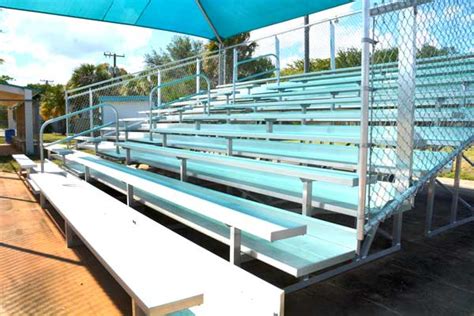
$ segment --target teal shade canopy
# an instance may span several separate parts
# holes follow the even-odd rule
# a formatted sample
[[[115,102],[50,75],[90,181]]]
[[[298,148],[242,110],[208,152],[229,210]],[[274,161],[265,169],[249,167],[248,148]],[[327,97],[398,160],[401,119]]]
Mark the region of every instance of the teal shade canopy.
[[[352,2],[352,0],[95,0],[91,1],[79,0],[0,0],[0,7],[93,20],[130,25],[176,32],[211,39],[220,38],[224,39],[240,33],[249,31],[309,14],[319,12],[334,7]]]

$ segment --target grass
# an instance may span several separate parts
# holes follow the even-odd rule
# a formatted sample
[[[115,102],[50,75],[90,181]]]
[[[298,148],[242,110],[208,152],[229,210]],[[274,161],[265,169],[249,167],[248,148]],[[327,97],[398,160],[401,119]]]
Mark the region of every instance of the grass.
[[[0,156],[0,172],[10,172],[8,173],[14,172],[17,170],[19,170],[19,166],[11,156]]]
[[[460,178],[464,180],[474,180],[474,167],[470,166],[468,162],[463,159],[461,163],[461,171]],[[472,161],[474,161],[474,146],[472,146],[468,149],[464,153],[465,156]],[[440,175],[441,177],[452,178],[454,178],[454,171],[450,172],[441,173]]]
[[[45,133],[43,137],[43,139],[45,143],[49,143],[62,139],[63,139],[67,136],[61,134],[53,133]]]

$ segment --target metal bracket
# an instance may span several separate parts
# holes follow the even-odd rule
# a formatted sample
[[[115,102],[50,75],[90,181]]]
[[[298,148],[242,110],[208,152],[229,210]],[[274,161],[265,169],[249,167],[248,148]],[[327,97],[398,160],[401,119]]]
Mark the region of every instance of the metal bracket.
[[[374,45],[375,45],[379,42],[371,38],[365,37],[364,36],[361,40],[362,43],[368,43]]]

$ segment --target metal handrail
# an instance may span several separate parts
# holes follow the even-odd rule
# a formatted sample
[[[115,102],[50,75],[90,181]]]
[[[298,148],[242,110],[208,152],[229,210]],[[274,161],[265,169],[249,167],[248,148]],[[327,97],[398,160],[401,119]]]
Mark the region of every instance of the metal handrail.
[[[205,74],[198,73],[191,75],[187,76],[160,84],[155,87],[150,91],[149,98],[149,105],[150,109],[149,112],[150,136],[150,140],[153,140],[153,136],[152,127],[153,121],[152,121],[154,105],[153,107],[153,95],[156,91],[160,95],[159,91],[163,88],[175,85],[184,82],[198,78],[201,78],[205,80],[207,85],[207,103],[204,104],[204,113],[209,114],[209,110],[211,102],[211,83],[209,78]],[[159,99],[158,102],[162,102]]]
[[[48,120],[44,122],[41,126],[39,133],[39,146],[41,165],[41,172],[44,173],[44,148],[52,146],[61,143],[68,142],[72,140],[77,137],[87,134],[111,125],[115,124],[116,134],[116,144],[119,140],[119,117],[118,112],[114,106],[106,103],[96,105],[73,112],[54,118]],[[81,132],[77,134],[49,143],[45,147],[44,142],[44,131],[47,126],[53,123],[70,118],[71,117],[83,113],[92,111],[103,107],[110,107],[114,113],[115,117],[115,123],[114,121],[95,127],[91,126],[90,129]],[[117,153],[120,147],[116,146]]]
[[[253,74],[242,79],[250,79],[267,74],[272,72],[276,72],[276,80],[277,84],[280,84],[280,76],[281,72],[280,65],[280,47],[279,40],[277,36],[275,36],[275,53],[271,53],[265,54],[259,56],[253,57],[238,61],[238,54],[237,49],[234,48],[233,53],[233,68],[232,85],[232,89],[233,103],[235,103],[236,95],[236,86],[239,81],[238,74],[238,69],[239,65],[240,65],[256,61],[257,60],[270,57],[275,57],[275,67],[272,69]]]
[[[148,69],[135,72],[127,74],[122,76],[109,79],[96,83],[91,84],[86,86],[76,88],[68,90],[68,94],[81,90],[95,87],[99,85],[118,80],[126,79],[128,76],[132,76],[141,74],[145,72],[151,72],[161,70],[166,70],[166,68],[184,62],[193,61],[197,58],[210,58],[215,57],[219,55],[219,51],[215,51],[211,52],[205,52],[201,53],[179,60],[169,62],[162,65],[152,67]],[[228,46],[223,48],[222,51],[227,51],[239,47],[247,45],[253,42],[257,42],[276,36],[282,35],[291,32],[336,20],[347,17],[359,14],[363,11],[358,10],[342,14],[336,15],[332,17],[326,18],[306,24],[298,26],[282,31],[267,35],[254,39],[249,39],[240,43]]]

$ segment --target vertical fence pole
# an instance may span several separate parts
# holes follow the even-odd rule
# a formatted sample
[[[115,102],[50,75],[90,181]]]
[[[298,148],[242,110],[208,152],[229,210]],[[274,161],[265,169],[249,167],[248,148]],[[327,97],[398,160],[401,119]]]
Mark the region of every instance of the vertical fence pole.
[[[462,156],[462,152],[461,152],[456,156],[455,163],[455,172],[453,190],[453,194],[451,206],[450,219],[450,223],[452,224],[456,222],[457,220],[458,204],[459,198],[460,176],[461,168]]]
[[[222,48],[224,49],[223,54],[223,84],[227,84],[228,80],[227,82],[227,50],[226,48]]]
[[[398,103],[397,120],[396,157],[395,185],[398,195],[409,188],[411,184],[413,161],[415,113],[415,87],[416,65],[416,6],[400,10],[398,17],[398,30],[400,30],[398,64]],[[401,242],[402,220],[404,214],[400,212],[393,216],[393,233],[392,246],[399,246]],[[411,204],[411,200],[404,202]]]
[[[310,70],[310,28],[311,27],[307,26],[304,29],[304,73],[308,73]],[[304,24],[307,25],[309,24],[309,17],[307,14],[304,18]]]
[[[398,193],[404,192],[410,185],[412,175],[412,171],[414,140],[415,106],[414,107],[415,93],[416,59],[416,7],[412,7],[403,9],[399,12],[398,19],[400,34],[399,40],[398,77],[398,97],[397,125],[396,146],[396,160],[395,185]]]
[[[276,64],[276,68],[277,84],[281,83],[280,82],[280,42],[278,36],[275,36],[275,46]]]
[[[157,87],[158,85],[157,94],[157,105],[160,109],[162,100],[161,87],[161,83],[162,79],[161,76],[161,72],[160,68],[157,72]]]
[[[65,91],[65,114],[68,114],[69,112],[69,106],[68,93],[69,92]],[[66,137],[69,136],[69,119],[66,119]]]
[[[233,51],[233,68],[232,81],[233,103],[235,103],[236,95],[235,97],[236,91],[236,86],[238,75],[238,64],[237,66],[238,60],[238,53],[237,48],[234,48]]]
[[[357,249],[357,253],[360,254],[362,243],[364,236],[365,215],[367,192],[367,179],[368,149],[369,145],[368,132],[369,108],[369,93],[370,89],[369,82],[370,46],[371,41],[369,37],[370,19],[370,0],[363,0],[362,7],[363,5],[363,31],[362,46],[361,75],[361,118],[360,129],[361,135],[359,151],[358,173],[359,177],[359,186],[357,224],[356,224],[358,244]]]
[[[335,70],[336,68],[336,53],[335,34],[335,26],[336,20],[330,20],[329,23],[330,33],[329,31],[330,37],[330,66],[331,70]]]
[[[92,137],[94,136],[94,132],[92,130],[94,126],[94,123],[93,110],[90,110],[89,115],[89,123],[91,132],[90,133],[90,137]],[[91,87],[89,90],[89,107],[92,107],[93,105],[93,95]]]
[[[223,49],[223,45],[220,43],[219,42],[218,49],[219,47],[218,62],[218,85],[222,85],[224,76],[223,69],[225,67],[225,63],[223,60],[224,53]]]
[[[201,64],[201,60],[198,58],[196,58],[196,93],[199,93],[200,89],[200,84]]]

